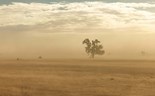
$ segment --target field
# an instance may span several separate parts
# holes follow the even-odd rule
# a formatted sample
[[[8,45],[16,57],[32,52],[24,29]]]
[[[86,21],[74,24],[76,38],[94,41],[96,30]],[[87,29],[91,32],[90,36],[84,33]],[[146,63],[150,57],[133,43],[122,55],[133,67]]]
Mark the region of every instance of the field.
[[[155,61],[113,61],[91,60],[37,60],[23,60],[19,61],[0,61],[0,96],[155,96]]]

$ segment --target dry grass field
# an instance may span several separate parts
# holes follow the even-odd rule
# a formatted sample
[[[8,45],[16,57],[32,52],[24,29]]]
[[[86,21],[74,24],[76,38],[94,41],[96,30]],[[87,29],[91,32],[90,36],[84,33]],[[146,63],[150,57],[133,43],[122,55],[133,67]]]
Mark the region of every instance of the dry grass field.
[[[28,60],[22,61],[0,61],[0,96],[155,96],[155,61],[108,61],[88,60],[90,61],[82,60],[54,60],[49,61],[43,60],[38,61]]]

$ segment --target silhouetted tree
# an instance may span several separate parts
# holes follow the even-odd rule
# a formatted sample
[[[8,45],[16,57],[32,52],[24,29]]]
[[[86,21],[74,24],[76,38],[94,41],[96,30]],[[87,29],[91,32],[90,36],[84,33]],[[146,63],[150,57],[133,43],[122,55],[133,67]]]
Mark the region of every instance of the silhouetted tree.
[[[21,59],[19,58],[15,59],[18,61]]]
[[[39,56],[38,59],[42,59],[42,56]]]
[[[148,54],[144,51],[141,51],[142,56],[143,55],[144,55]]]
[[[99,45],[100,41],[97,39],[91,41],[87,38],[81,43],[86,44],[85,50],[87,54],[91,56],[91,58],[94,58],[95,55],[102,55],[106,52],[103,50],[103,47],[100,43]]]

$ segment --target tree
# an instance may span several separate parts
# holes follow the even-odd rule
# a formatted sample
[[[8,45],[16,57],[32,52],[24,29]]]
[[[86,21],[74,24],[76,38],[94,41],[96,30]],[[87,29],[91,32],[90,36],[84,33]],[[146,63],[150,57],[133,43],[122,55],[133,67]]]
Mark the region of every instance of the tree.
[[[92,40],[92,42],[87,38],[81,43],[86,44],[85,50],[88,55],[90,55],[91,58],[94,58],[96,54],[97,55],[102,55],[106,52],[103,50],[103,46],[101,45],[99,40],[98,39]]]
[[[42,56],[39,56],[38,59],[42,59]]]

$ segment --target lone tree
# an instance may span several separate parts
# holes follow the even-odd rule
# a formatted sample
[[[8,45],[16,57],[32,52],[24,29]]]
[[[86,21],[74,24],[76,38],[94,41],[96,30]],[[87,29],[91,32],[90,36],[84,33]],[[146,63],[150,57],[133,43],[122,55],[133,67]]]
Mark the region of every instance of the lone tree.
[[[88,55],[90,55],[91,58],[94,58],[95,55],[102,55],[106,52],[103,50],[103,47],[100,43],[99,45],[100,41],[97,39],[91,41],[87,38],[81,43],[86,44],[85,50]]]
[[[38,59],[42,59],[42,56],[39,56]]]

